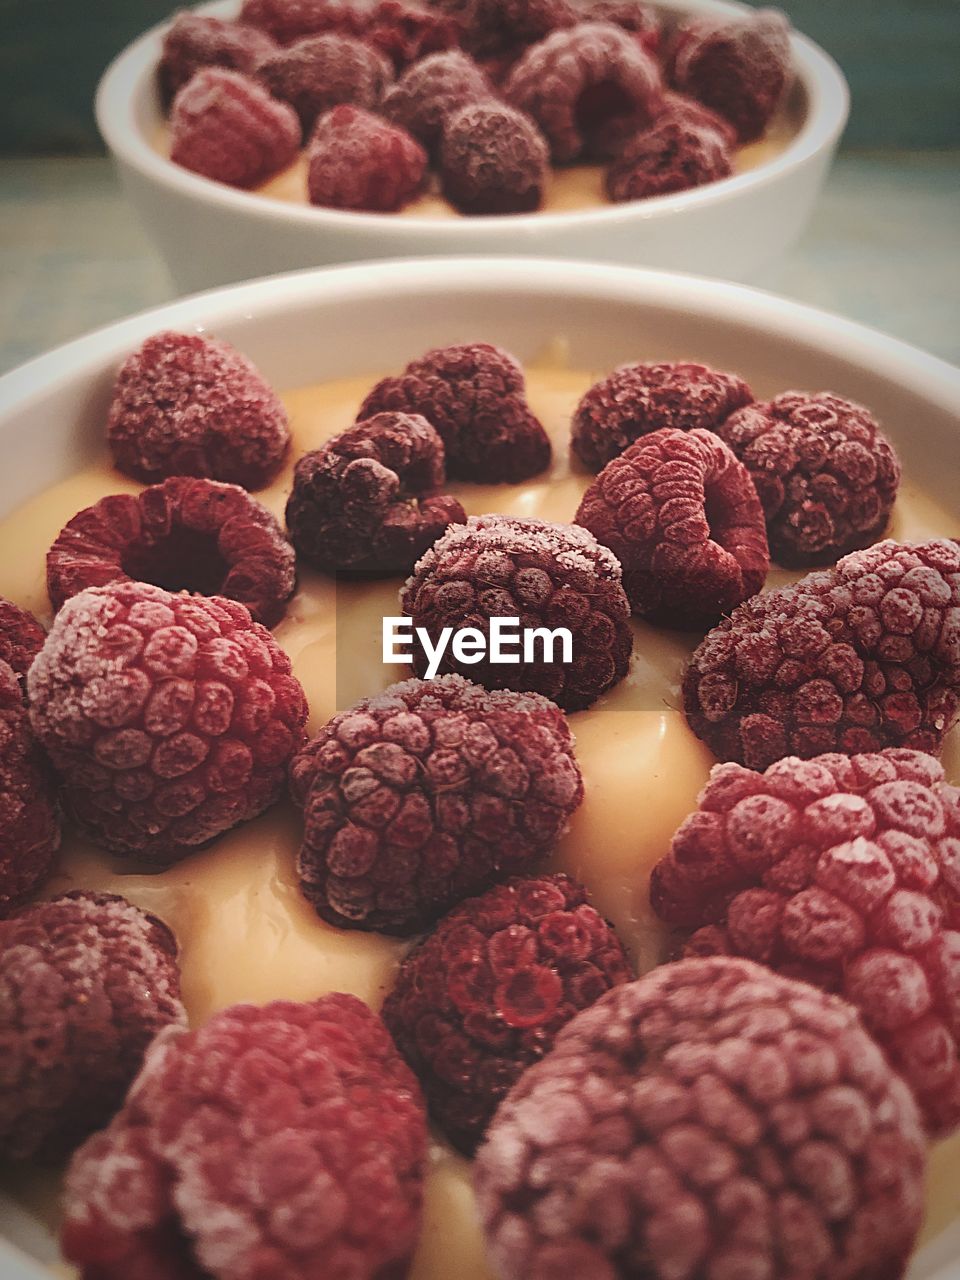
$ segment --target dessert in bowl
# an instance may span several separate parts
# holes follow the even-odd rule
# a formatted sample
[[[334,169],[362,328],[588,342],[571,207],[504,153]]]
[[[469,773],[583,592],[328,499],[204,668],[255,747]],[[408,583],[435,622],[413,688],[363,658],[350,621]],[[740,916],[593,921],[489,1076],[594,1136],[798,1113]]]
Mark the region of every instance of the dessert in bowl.
[[[695,630],[677,630],[668,611],[687,606],[690,595],[662,590],[654,602],[637,547],[621,550],[624,574],[595,527],[589,496],[615,499],[617,466],[656,479],[653,495],[658,546],[682,532],[656,489],[693,474],[693,491],[716,502],[709,528],[721,579],[745,603],[716,606],[732,613],[731,630],[739,638],[760,601],[751,575],[790,531],[804,531],[792,554],[820,560],[870,542],[844,560],[846,579],[862,589],[871,570],[885,580],[884,652],[899,697],[882,723],[862,715],[877,686],[843,687],[840,716],[800,716],[796,699],[781,718],[795,730],[827,731],[827,740],[795,737],[787,745],[797,756],[861,748],[862,778],[844,772],[845,754],[817,764],[813,784],[798,760],[791,773],[797,786],[818,786],[824,812],[865,816],[884,849],[918,849],[904,823],[920,814],[928,858],[947,857],[949,788],[938,771],[957,779],[955,738],[930,703],[931,716],[908,716],[904,699],[923,692],[917,666],[905,660],[902,637],[943,629],[956,573],[949,541],[960,533],[951,501],[960,377],[956,370],[864,329],[736,286],[564,263],[448,262],[345,269],[240,287],[170,306],[88,338],[10,375],[3,384],[4,438],[34,442],[11,458],[2,595],[38,616],[51,637],[4,615],[5,661],[29,668],[30,725],[52,756],[72,818],[56,866],[33,892],[38,904],[76,891],[120,894],[141,914],[123,919],[124,930],[154,935],[142,963],[171,971],[171,930],[177,947],[181,1005],[147,1003],[169,1025],[107,1137],[92,1139],[74,1165],[67,1199],[67,1250],[92,1269],[91,1241],[129,1259],[130,1231],[102,1216],[117,1191],[106,1170],[115,1157],[176,1171],[177,1228],[161,1230],[153,1244],[204,1238],[204,1267],[216,1274],[216,1241],[205,1233],[211,1204],[236,1214],[219,1245],[241,1251],[257,1218],[246,1191],[254,1174],[252,1151],[227,1143],[221,1106],[231,1126],[264,1142],[291,1131],[282,1091],[301,1062],[304,1036],[340,1071],[357,1070],[343,1059],[343,1032],[363,1045],[366,1091],[355,1095],[358,1118],[374,1095],[393,1100],[374,1112],[392,1170],[421,1166],[423,1117],[411,1065],[436,1123],[422,1224],[395,1184],[370,1171],[370,1186],[383,1187],[399,1249],[417,1245],[409,1274],[415,1276],[528,1274],[521,1251],[537,1247],[551,1220],[545,1210],[527,1217],[513,1204],[518,1229],[504,1230],[504,1148],[534,1140],[546,1151],[567,1127],[586,1187],[620,1139],[616,1126],[596,1125],[596,1142],[584,1142],[567,1083],[600,1100],[590,1077],[583,1077],[603,1036],[633,1025],[635,1001],[659,1012],[658,1072],[639,1072],[647,1137],[680,1100],[670,1036],[703,1053],[716,1051],[704,1027],[739,1004],[750,1012],[726,1038],[755,1045],[768,1086],[786,1066],[794,1083],[781,1093],[784,1150],[804,1150],[789,1174],[793,1194],[811,1169],[846,1169],[846,1208],[831,1210],[831,1237],[858,1251],[871,1243],[852,1227],[858,1205],[868,1215],[886,1208],[887,1227],[877,1236],[892,1251],[912,1246],[919,1206],[921,1108],[931,1132],[946,1132],[954,1121],[935,1107],[914,1077],[915,1103],[889,1065],[899,1060],[884,1027],[865,1028],[873,1015],[869,995],[851,985],[843,1001],[808,982],[800,984],[772,949],[762,970],[733,954],[717,959],[724,914],[703,918],[703,896],[675,869],[680,846],[694,847],[691,835],[723,816],[723,840],[733,845],[737,803],[754,808],[747,833],[761,837],[776,806],[799,803],[776,760],[753,754],[742,767],[733,758],[770,738],[743,731],[732,748],[697,720],[699,697],[681,708],[683,670],[697,676],[726,624],[699,618]],[[477,541],[498,589],[521,592],[531,617],[556,621],[556,607],[592,655],[543,695],[498,683],[482,664],[463,669],[470,682],[413,680],[396,693],[358,708],[408,669],[381,663],[381,618],[404,612],[430,630],[430,587],[443,575],[451,611],[469,580]],[[230,791],[230,770],[189,756],[197,744],[179,742],[180,773],[154,753],[149,768],[157,774],[153,791],[143,789],[140,739],[117,736],[116,703],[93,697],[98,727],[88,741],[95,763],[108,769],[128,753],[104,788],[102,775],[77,761],[75,709],[64,720],[63,682],[88,689],[109,637],[102,676],[120,658],[125,690],[150,686],[150,714],[141,727],[164,737],[162,711],[175,718],[182,681],[199,679],[197,666],[169,672],[180,658],[170,633],[193,626],[205,662],[219,662],[216,680],[208,673],[193,736],[228,734],[232,760],[244,743],[266,768],[295,749],[293,803],[277,800],[261,816],[222,830],[248,812],[202,809],[218,777],[219,796]],[[875,466],[846,468],[847,490],[826,541],[821,529],[741,487],[754,456],[740,442],[763,435],[758,417],[780,434],[799,410],[790,388],[832,392],[841,459],[864,461],[852,444],[868,442]],[[402,858],[393,839],[331,851],[328,802],[340,807],[335,832],[380,829],[372,818],[411,778],[400,760],[418,756],[424,728],[470,725],[430,759],[442,795],[463,797],[466,770],[471,823],[443,828],[477,877],[456,882],[407,863],[389,893],[370,896],[370,868]],[[721,1109],[700,1113],[711,1131],[669,1120],[664,1148],[647,1140],[643,1187],[668,1153],[671,1163],[694,1151],[711,1158],[711,1184],[690,1181],[684,1228],[647,1201],[632,1214],[659,1248],[696,1238],[690,1276],[704,1275],[731,1240],[720,1233],[703,1243],[701,1207],[742,1182],[729,1140],[754,1147],[757,1116],[774,1131],[773,1096],[755,1096],[749,1114]],[[259,630],[242,604],[210,598],[201,538],[191,543],[190,563],[138,569],[161,586],[136,583],[126,556],[149,525],[170,550],[173,529],[213,530],[223,559],[276,563],[284,543],[254,505],[287,522],[298,553],[296,591],[283,573],[231,575],[223,562],[217,587],[284,614],[271,633]],[[491,989],[466,982],[478,947],[483,959],[523,978],[494,995],[501,1030],[497,1071],[445,1076],[428,1036],[411,1041],[405,1030],[439,1009],[452,1028],[466,998],[491,1001]],[[259,457],[252,494],[201,476],[158,479],[171,447],[154,429],[166,400],[154,392],[187,369],[175,443],[187,419],[211,429],[191,438],[208,466],[226,394],[234,462]],[[32,1162],[6,1166],[5,1229],[44,1258],[57,1257],[37,1223],[52,1222],[56,1179]],[[916,1277],[933,1276],[956,1247],[951,1188],[956,1140],[940,1140],[929,1155],[926,1243],[911,1265]],[[317,1247],[302,1218],[277,1214],[297,1199],[276,1165],[256,1164],[271,1201],[271,1248],[280,1240],[295,1251]],[[486,1243],[474,1207],[471,1165],[464,1156],[477,1142],[477,1107],[500,1095],[511,1055],[527,1067],[494,1122],[477,1167]],[[403,457],[434,459],[407,478],[405,512],[426,516],[426,526],[404,522],[371,486],[359,512],[349,501],[360,478],[400,479]],[[782,585],[802,613],[817,612],[840,571],[774,570],[767,587]],[[244,717],[224,718],[222,685],[237,706],[248,705],[248,674],[224,660],[239,646],[251,661],[271,657],[257,677],[257,739],[244,738]],[[908,891],[916,918],[925,921],[939,940],[946,918],[932,918],[948,899],[935,874],[925,879],[921,858]],[[203,1073],[215,1059],[245,1064],[233,1087],[219,1076],[198,1110],[183,1081]],[[501,825],[499,847],[516,859],[510,867],[473,861],[492,813]],[[629,1271],[597,1256],[597,1236],[565,1242],[565,1257]],[[877,919],[863,905],[854,949],[859,962],[876,942]],[[209,831],[179,823],[193,812],[221,825],[221,833],[193,853],[182,848]],[[845,1046],[843,1067],[822,1099],[812,1077]],[[565,1017],[575,1013],[553,1051],[556,1026],[543,1020],[561,984]],[[819,1046],[771,1063],[772,1043],[798,1046],[798,1022]],[[694,580],[694,602],[707,612],[721,580],[713,573]],[[802,1239],[821,1241],[826,1208],[814,1196]],[[191,1145],[169,1145],[170,1124],[208,1147],[208,1164],[196,1164]],[[455,1057],[492,1030],[483,1018],[463,1025]],[[505,440],[493,431],[481,394],[492,380]],[[530,935],[576,953],[551,962],[547,950],[532,961]],[[823,400],[801,418],[807,452],[822,420]],[[748,867],[728,886],[731,903],[757,890]],[[479,775],[473,755],[500,741],[497,769]],[[437,534],[398,597],[424,527]],[[908,627],[909,595],[927,592],[927,616]],[[166,785],[186,777],[204,782],[203,797],[190,798]],[[825,856],[845,844],[824,822],[815,828]],[[327,1153],[324,1204],[334,1203],[331,1179],[349,1177]],[[949,650],[936,650],[937,678],[931,686],[947,693]],[[912,787],[910,813],[889,804],[889,788]],[[240,430],[237,403],[256,406],[257,431]],[[309,708],[305,748],[296,739],[301,687]],[[285,448],[272,388],[279,390],[293,439]],[[788,1136],[792,1124],[818,1124],[819,1143]],[[319,555],[349,571],[337,580],[310,565]],[[406,1068],[369,1010],[382,1008]],[[54,621],[43,565],[64,601]],[[843,667],[829,664],[816,678],[844,686]],[[225,1161],[243,1172],[224,1201]],[[609,394],[617,379],[634,379],[632,399]],[[679,942],[693,954],[680,964],[662,965]],[[313,1141],[316,1121],[308,1115],[292,1131]],[[323,1250],[344,1244],[325,1218]],[[842,1274],[835,1258],[817,1262],[819,1275]],[[122,1025],[139,1026],[144,1016],[133,1005]],[[371,790],[368,773],[375,761],[384,785]],[[712,764],[727,757],[698,803]],[[591,608],[580,612],[584,582],[591,584]],[[466,405],[473,417],[457,430],[456,411]],[[719,518],[739,494],[735,522]],[[443,387],[461,386],[461,395],[436,399]],[[775,1175],[754,1170],[764,1193]],[[671,560],[670,589],[685,573]],[[370,1151],[360,1118],[357,1150]],[[283,746],[276,720],[293,727]],[[616,1241],[616,1215],[603,1220]],[[485,447],[473,458],[470,445],[481,437]]]

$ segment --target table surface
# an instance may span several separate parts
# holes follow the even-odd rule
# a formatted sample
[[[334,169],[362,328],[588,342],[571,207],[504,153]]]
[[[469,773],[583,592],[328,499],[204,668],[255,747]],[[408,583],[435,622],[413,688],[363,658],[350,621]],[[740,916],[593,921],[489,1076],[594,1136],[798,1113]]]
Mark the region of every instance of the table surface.
[[[838,160],[809,229],[791,254],[757,279],[757,285],[875,326],[958,364],[960,357],[960,152],[848,154]],[[109,160],[98,158],[40,160],[0,159],[0,372],[84,332],[175,296],[166,272],[120,192]]]

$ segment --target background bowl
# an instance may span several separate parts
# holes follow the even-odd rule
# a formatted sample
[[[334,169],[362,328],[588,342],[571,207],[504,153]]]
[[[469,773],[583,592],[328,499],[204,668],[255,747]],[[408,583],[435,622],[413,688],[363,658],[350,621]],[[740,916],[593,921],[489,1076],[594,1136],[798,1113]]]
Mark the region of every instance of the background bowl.
[[[688,192],[580,211],[487,217],[445,218],[344,212],[298,205],[233,189],[176,166],[155,149],[162,118],[154,77],[165,27],[161,24],[132,44],[108,67],[97,93],[96,114],[101,132],[116,161],[125,190],[163,256],[179,289],[185,292],[295,268],[390,257],[462,254],[558,256],[644,265],[744,280],[777,258],[797,239],[809,217],[848,117],[847,84],[835,63],[816,45],[797,33],[791,40],[797,80],[793,93],[803,123],[781,152],[757,168]],[[663,10],[727,15],[748,12],[745,6],[721,0],[663,0]],[[239,8],[238,0],[220,0],[200,7],[201,12],[232,17]]]
[[[148,336],[162,329],[215,332],[248,354],[277,388],[289,389],[326,379],[383,372],[440,343],[483,340],[502,344],[528,362],[563,339],[570,366],[605,371],[627,360],[690,358],[738,370],[761,397],[787,387],[828,388],[871,405],[900,450],[908,478],[953,507],[960,482],[960,370],[859,325],[742,286],[583,263],[467,259],[371,264],[323,272],[305,272],[225,289],[152,310],[62,347],[0,379],[0,448],[6,461],[0,483],[0,516],[104,452],[105,411],[118,364]],[[0,1256],[3,1280],[49,1280],[49,1271],[31,1259],[55,1260],[56,1248],[40,1222],[0,1195]],[[909,1280],[950,1280],[960,1253],[960,1219],[955,1219],[917,1254]],[[936,1158],[942,1182],[947,1158],[943,1147]]]

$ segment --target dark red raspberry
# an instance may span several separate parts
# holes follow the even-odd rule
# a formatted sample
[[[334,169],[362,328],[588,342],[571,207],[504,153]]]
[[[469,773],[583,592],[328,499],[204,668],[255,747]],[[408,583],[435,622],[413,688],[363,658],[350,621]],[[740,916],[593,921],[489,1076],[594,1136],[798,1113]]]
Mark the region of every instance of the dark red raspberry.
[[[426,152],[410,134],[380,118],[356,107],[341,105],[319,117],[308,151],[308,189],[311,203],[322,206],[372,212],[394,212],[414,198],[423,186],[427,164]]]
[[[668,117],[630,139],[606,174],[605,187],[611,201],[618,202],[640,199],[687,190],[728,177],[732,172],[732,154],[722,135],[712,128],[685,123]]]
[[[701,364],[687,362],[632,363],[622,366],[592,386],[581,399],[572,420],[571,443],[573,452],[589,469],[597,472],[638,438],[663,428],[716,430],[728,415],[754,399],[750,387],[738,375],[718,371]]]
[[[466,214],[503,214],[531,212],[540,206],[549,171],[549,150],[543,136],[529,117],[509,106],[494,102],[476,102],[461,108],[446,124],[440,151],[440,171],[443,193],[456,208]]]
[[[253,72],[257,63],[276,49],[276,44],[268,34],[251,26],[189,11],[181,11],[175,15],[163,38],[162,55],[157,69],[162,101],[169,103],[181,87],[186,84],[201,67],[216,66],[248,73]]]
[[[613,929],[588,902],[585,888],[562,874],[525,879],[516,878],[464,903],[442,919],[431,934],[403,961],[395,986],[384,1004],[383,1017],[400,1049],[420,1079],[434,1120],[461,1151],[470,1155],[486,1129],[498,1104],[526,1067],[546,1054],[560,1028],[573,1016],[630,975],[627,957]]]
[[[490,82],[475,62],[459,49],[431,55],[412,66],[385,94],[382,106],[383,113],[394,123],[407,130],[431,153],[436,153],[445,124],[462,106],[493,97],[493,90]]]
[[[577,0],[580,21],[612,23],[628,32],[650,54],[656,55],[660,49],[661,39],[661,22],[657,9],[643,0]]]
[[[583,788],[566,719],[554,704],[534,694],[491,692],[451,674],[432,681],[408,680],[335,716],[295,758],[291,768],[291,790],[304,811],[304,839],[298,862],[301,890],[323,918],[343,928],[360,928],[402,935],[419,932],[451,906],[506,876],[531,870],[552,847],[583,798]]]
[[[851,754],[904,746],[938,754],[945,734],[955,720],[960,702],[960,546],[945,539],[912,545],[886,541],[843,558],[835,568],[808,575],[798,583],[748,600],[706,636],[692,658],[682,686],[688,724],[721,760],[734,760],[759,770],[788,755],[809,758],[829,751]]]
[[[142,1063],[148,1045],[162,1028],[187,1024],[180,996],[176,941],[165,924],[118,896],[76,892],[25,908],[0,924],[0,1036],[4,1066],[0,1088],[0,1154],[7,1159],[57,1158],[73,1149],[83,1138],[112,1119]]]
[[[290,536],[301,558],[321,572],[409,573],[419,556],[453,523],[461,523],[467,518],[458,500],[436,492],[445,482],[443,443],[434,428],[420,416],[384,413],[357,424],[329,441],[322,449],[305,454],[298,463],[285,513]]]
[[[171,160],[207,178],[240,188],[254,188],[293,161],[301,142],[301,128],[295,112],[288,104],[278,101],[252,76],[216,67],[201,68],[177,94],[172,105],[170,122]]]
[[[736,131],[729,121],[694,98],[675,91],[665,91],[663,98],[663,107],[657,118],[657,124],[671,119],[680,124],[711,129],[720,134],[729,148],[734,148],[737,143]]]
[[[762,588],[770,563],[761,505],[748,473],[729,448],[708,431],[664,429],[641,438],[606,466],[584,495],[575,519],[618,557],[623,568],[623,584],[633,612],[658,624],[702,630]]]
[[[527,45],[539,41],[554,31],[572,26],[579,18],[574,0],[431,0],[434,4],[459,22],[462,45],[476,56],[485,58],[517,57]]]
[[[363,35],[369,23],[373,7],[371,0],[243,0],[240,12],[240,21],[267,32],[275,41],[284,45],[293,43],[304,38],[332,31],[358,36]]]
[[[545,430],[526,403],[524,371],[512,355],[501,349],[482,342],[438,348],[409,363],[401,376],[383,378],[367,396],[358,414],[359,421],[384,411],[422,414],[437,429],[444,443],[448,476],[478,483],[517,482],[542,472],[551,462],[551,445]]]
[[[669,923],[697,931],[687,943],[689,954],[738,954],[842,995],[855,1005],[895,1069],[912,1086],[931,1133],[942,1137],[960,1124],[960,790],[945,783],[943,769],[935,759],[916,751],[888,750],[878,754],[823,755],[806,762],[787,757],[760,774],[731,763],[715,767],[694,814],[676,831],[670,853],[654,868],[650,896],[656,912]]]
[[[339,104],[346,102],[369,110],[377,107],[392,76],[392,68],[383,56],[368,45],[353,37],[331,33],[308,38],[277,51],[259,64],[256,75],[275,97],[289,103],[297,113],[305,134],[309,134],[318,116]]]
[[[507,99],[534,119],[548,140],[554,160],[560,164],[581,159],[606,159],[615,155],[626,138],[653,121],[662,104],[662,87],[658,65],[623,29],[608,23],[583,23],[571,29],[559,31],[529,49],[512,70],[504,88]]]
[[[419,1234],[427,1136],[421,1093],[379,1018],[352,995],[333,995],[308,1003],[275,1002],[262,1007],[238,1005],[216,1014],[197,1031],[165,1032],[151,1051],[120,1115],[76,1154],[66,1179],[62,1244],[65,1255],[97,1280],[271,1280],[384,1280],[405,1275]]]
[[[328,32],[335,32],[360,38],[389,58],[397,68],[401,69],[432,53],[455,47],[459,41],[460,30],[457,22],[442,13],[406,0],[322,0],[244,0],[241,12],[242,20],[266,31],[282,44],[288,44],[304,38]]]
[[[822,564],[869,545],[884,533],[895,500],[901,475],[898,455],[867,408],[829,393],[786,392],[773,400],[744,407],[715,429],[748,468],[763,504],[772,554],[782,565],[794,567]]]
[[[0,595],[0,663],[7,663],[21,680],[25,677],[30,665],[42,646],[45,638],[45,631],[32,614]]]
[[[271,806],[283,792],[288,761],[302,743],[307,704],[287,656],[241,604],[219,597],[174,595],[158,587],[134,581],[120,581],[79,593],[64,604],[28,677],[31,722],[62,780],[67,805],[86,835],[108,850],[160,864],[169,864]]]
[[[552,660],[544,660],[544,650],[538,644],[534,660],[526,661],[519,644],[514,650],[516,665],[493,663],[488,659],[461,665],[449,647],[439,669],[457,672],[486,687],[532,691],[550,698],[569,712],[586,708],[627,675],[632,647],[629,604],[621,583],[619,562],[584,529],[571,525],[494,515],[469,518],[466,524],[454,526],[422,557],[401,593],[401,609],[436,642],[445,627],[472,628],[488,639],[493,617],[518,619],[520,628],[568,628],[572,638],[572,661],[562,661],[560,645],[552,646]],[[422,647],[416,646],[412,666],[422,676],[429,665]]]
[[[416,3],[408,3],[404,0],[380,0],[373,8],[370,20],[364,32],[364,39],[390,59],[396,69],[402,71],[428,55],[453,49],[459,44],[461,32],[458,24],[442,13]]]
[[[60,841],[59,815],[52,778],[30,726],[21,680],[11,666],[0,659],[0,917],[40,885],[51,872]]]
[[[525,1072],[495,1117],[474,1168],[479,1205],[497,1275],[506,1280],[637,1277],[653,1280],[893,1280],[902,1276],[923,1218],[925,1145],[917,1110],[904,1083],[892,1071],[848,1003],[744,960],[715,957],[662,966],[638,981],[616,987],[563,1028],[548,1056]]]
[[[760,9],[739,19],[693,19],[678,30],[668,62],[670,77],[675,87],[698,100],[730,121],[742,143],[751,142],[762,135],[782,98],[790,72],[790,24],[785,14],[775,9]]]
[[[197,334],[182,334],[166,331],[150,338],[120,366],[107,421],[108,441],[115,465],[124,473],[148,484],[172,475],[190,475],[237,484],[249,489],[261,488],[277,473],[285,458],[291,441],[286,412],[277,396],[248,359],[226,343]]]

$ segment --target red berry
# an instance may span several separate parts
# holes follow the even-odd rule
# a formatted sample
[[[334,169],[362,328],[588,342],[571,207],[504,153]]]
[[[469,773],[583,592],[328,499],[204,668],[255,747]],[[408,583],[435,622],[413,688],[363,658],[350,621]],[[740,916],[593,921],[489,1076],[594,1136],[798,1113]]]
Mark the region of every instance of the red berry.
[[[390,59],[397,70],[403,70],[431,54],[452,49],[458,45],[461,32],[457,23],[444,14],[430,7],[401,0],[380,0],[373,8],[364,36],[366,41]]]
[[[66,1153],[116,1113],[152,1039],[166,1026],[184,1026],[187,1018],[181,1004],[176,942],[164,923],[117,896],[77,892],[31,906],[0,922],[0,1030],[4,1067],[0,1084],[0,1152],[6,1159],[56,1158]]]
[[[526,404],[524,372],[513,356],[501,349],[482,342],[434,349],[407,365],[402,376],[382,378],[367,396],[358,414],[358,421],[384,411],[422,414],[437,429],[444,443],[449,476],[479,483],[516,482],[540,473],[550,464],[551,446],[545,430]]]
[[[401,593],[401,609],[436,642],[445,628],[472,628],[489,639],[492,617],[518,619],[521,628],[568,628],[572,637],[572,661],[562,661],[559,646],[546,661],[541,647],[530,662],[517,647],[515,666],[484,660],[461,665],[449,647],[439,669],[457,672],[486,687],[532,691],[550,698],[569,712],[589,706],[627,674],[632,646],[629,609],[617,560],[582,527],[491,515],[469,518],[465,525],[454,525],[421,559]],[[419,646],[412,661],[420,676],[427,670],[427,658]]]
[[[444,453],[441,438],[425,419],[414,415],[384,413],[357,424],[329,441],[322,449],[305,454],[297,464],[293,487],[286,509],[287,525],[299,555],[313,567],[328,572],[364,572],[382,574],[409,572],[420,555],[453,523],[461,523],[467,518],[458,500],[436,492],[445,482]]]
[[[720,134],[729,148],[734,148],[737,143],[736,131],[729,121],[694,98],[675,91],[665,91],[663,98],[663,107],[657,118],[657,123],[661,123],[669,119],[683,125],[712,129]]]
[[[240,21],[265,31],[278,43],[286,45],[308,37],[332,31],[361,37],[369,22],[372,7],[368,0],[243,0],[240,12]]]
[[[631,975],[623,948],[613,929],[589,903],[583,887],[562,874],[525,879],[515,878],[452,910],[402,963],[396,983],[383,1008],[384,1022],[419,1078],[435,1121],[458,1148],[470,1155],[489,1124],[496,1107],[525,1069],[547,1052],[559,1030],[572,1016]]]
[[[900,464],[894,449],[867,408],[829,393],[786,392],[773,400],[744,407],[716,429],[750,471],[764,508],[772,554],[783,565],[794,567],[822,564],[873,543],[886,529],[900,482]]]
[[[427,156],[420,144],[407,132],[360,108],[344,105],[332,109],[319,118],[308,149],[308,189],[311,202],[316,205],[345,209],[374,212],[394,212],[419,194],[426,174]]]
[[[432,53],[455,47],[459,38],[459,25],[444,14],[405,0],[379,0],[378,4],[364,0],[245,0],[240,13],[242,20],[266,31],[282,44],[289,44],[304,38],[330,32],[357,37],[389,58],[397,68],[401,69]]]
[[[531,212],[540,206],[549,171],[549,151],[543,136],[529,118],[511,107],[495,102],[478,102],[463,107],[447,122],[440,151],[440,170],[443,192],[452,205],[465,214],[503,214]]]
[[[661,21],[657,9],[643,0],[578,0],[578,7],[582,21],[611,23],[630,33],[643,49],[654,56],[658,53],[661,41]]]
[[[657,63],[623,30],[609,23],[584,23],[570,29],[559,31],[529,49],[513,69],[505,85],[507,100],[533,118],[547,137],[555,162],[564,163],[579,159],[606,159],[615,155],[625,139],[652,121],[662,105],[662,87]]]
[[[590,388],[580,401],[572,421],[571,444],[574,453],[589,469],[597,472],[638,438],[663,428],[716,430],[728,415],[754,399],[749,386],[737,375],[718,371],[704,365],[686,362],[628,364],[620,367]]]
[[[476,56],[486,58],[516,55],[526,46],[542,39],[554,31],[572,26],[579,19],[573,0],[431,0],[435,4],[459,23],[462,45]]]
[[[7,663],[23,681],[31,663],[44,642],[45,632],[33,615],[0,595],[0,663]]]
[[[301,889],[323,918],[339,926],[407,935],[423,929],[452,905],[507,876],[528,871],[550,850],[582,799],[583,790],[568,725],[556,705],[534,694],[485,690],[452,674],[432,681],[411,680],[398,684],[334,717],[292,762],[290,787],[304,811],[304,838],[298,865]]]
[[[207,178],[240,188],[254,188],[293,161],[301,142],[301,126],[292,108],[276,99],[252,76],[216,67],[203,67],[179,90],[172,104],[170,128],[172,161]]]
[[[464,106],[493,97],[493,90],[489,81],[474,61],[459,49],[428,56],[410,67],[385,94],[382,106],[383,113],[394,123],[407,130],[431,153],[436,152],[446,122]]]
[[[180,1280],[202,1276],[211,1280],[380,1280],[405,1275],[419,1233],[427,1136],[421,1093],[378,1017],[352,996],[333,995],[305,1004],[277,1002],[261,1007],[239,1005],[216,1014],[197,1031],[167,1031],[153,1047],[120,1115],[77,1153],[67,1175],[61,1243],[66,1257],[100,1280]]]
[[[202,66],[215,66],[252,74],[258,62],[276,49],[276,44],[270,36],[254,27],[194,12],[182,11],[175,15],[164,36],[161,58],[157,69],[162,98],[168,103]]]
[[[759,775],[734,763],[716,766],[694,812],[676,832],[670,852],[655,868],[650,888],[653,907],[666,922],[697,931],[687,943],[691,954],[739,954],[839,994],[854,1003],[896,1070],[913,1088],[930,1131],[942,1136],[960,1124],[960,790],[945,783],[943,769],[935,759],[916,751],[888,750],[878,754],[823,755],[806,762],[788,756]]]
[[[63,781],[66,805],[88,837],[107,849],[160,864],[169,864],[272,805],[283,792],[288,761],[301,744],[307,711],[303,691],[292,674],[290,661],[266,629],[252,621],[244,605],[219,597],[177,595],[141,582],[120,581],[79,593],[64,604],[27,680],[33,729]]]
[[[304,39],[279,50],[259,63],[257,75],[274,97],[289,103],[297,113],[305,134],[309,134],[318,116],[342,102],[373,110],[378,105],[388,84],[392,79],[392,68],[383,56],[366,44],[353,37],[330,33]]]
[[[664,429],[642,437],[606,466],[584,495],[575,518],[621,560],[624,587],[634,613],[664,625],[703,629],[762,588],[770,564],[761,505],[747,471],[727,446],[709,431]]]
[[[800,583],[749,599],[708,634],[694,654],[683,680],[684,705],[689,725],[721,760],[734,760],[760,770],[785,756],[811,757],[827,752],[853,754],[897,746],[938,753],[960,703],[960,546],[945,539],[911,545],[887,541],[843,558],[835,568],[808,575]]]
[[[107,423],[108,441],[115,465],[126,474],[149,484],[172,475],[191,475],[232,483],[251,489],[263,487],[281,467],[289,447],[290,435],[285,408],[251,362],[228,344],[197,334],[180,334],[168,331],[152,336],[123,363],[117,376]]]
[[[733,170],[730,150],[722,135],[712,128],[684,123],[670,117],[657,121],[649,128],[630,139],[607,172],[605,183],[608,196],[614,202],[634,200],[683,191],[728,177]]]
[[[662,966],[637,981],[616,987],[562,1029],[552,1050],[522,1076],[495,1117],[475,1165],[475,1184],[494,1269],[505,1280],[640,1277],[650,1280],[895,1280],[903,1274],[923,1217],[925,1144],[915,1105],[848,1003],[743,960],[716,957]]]

